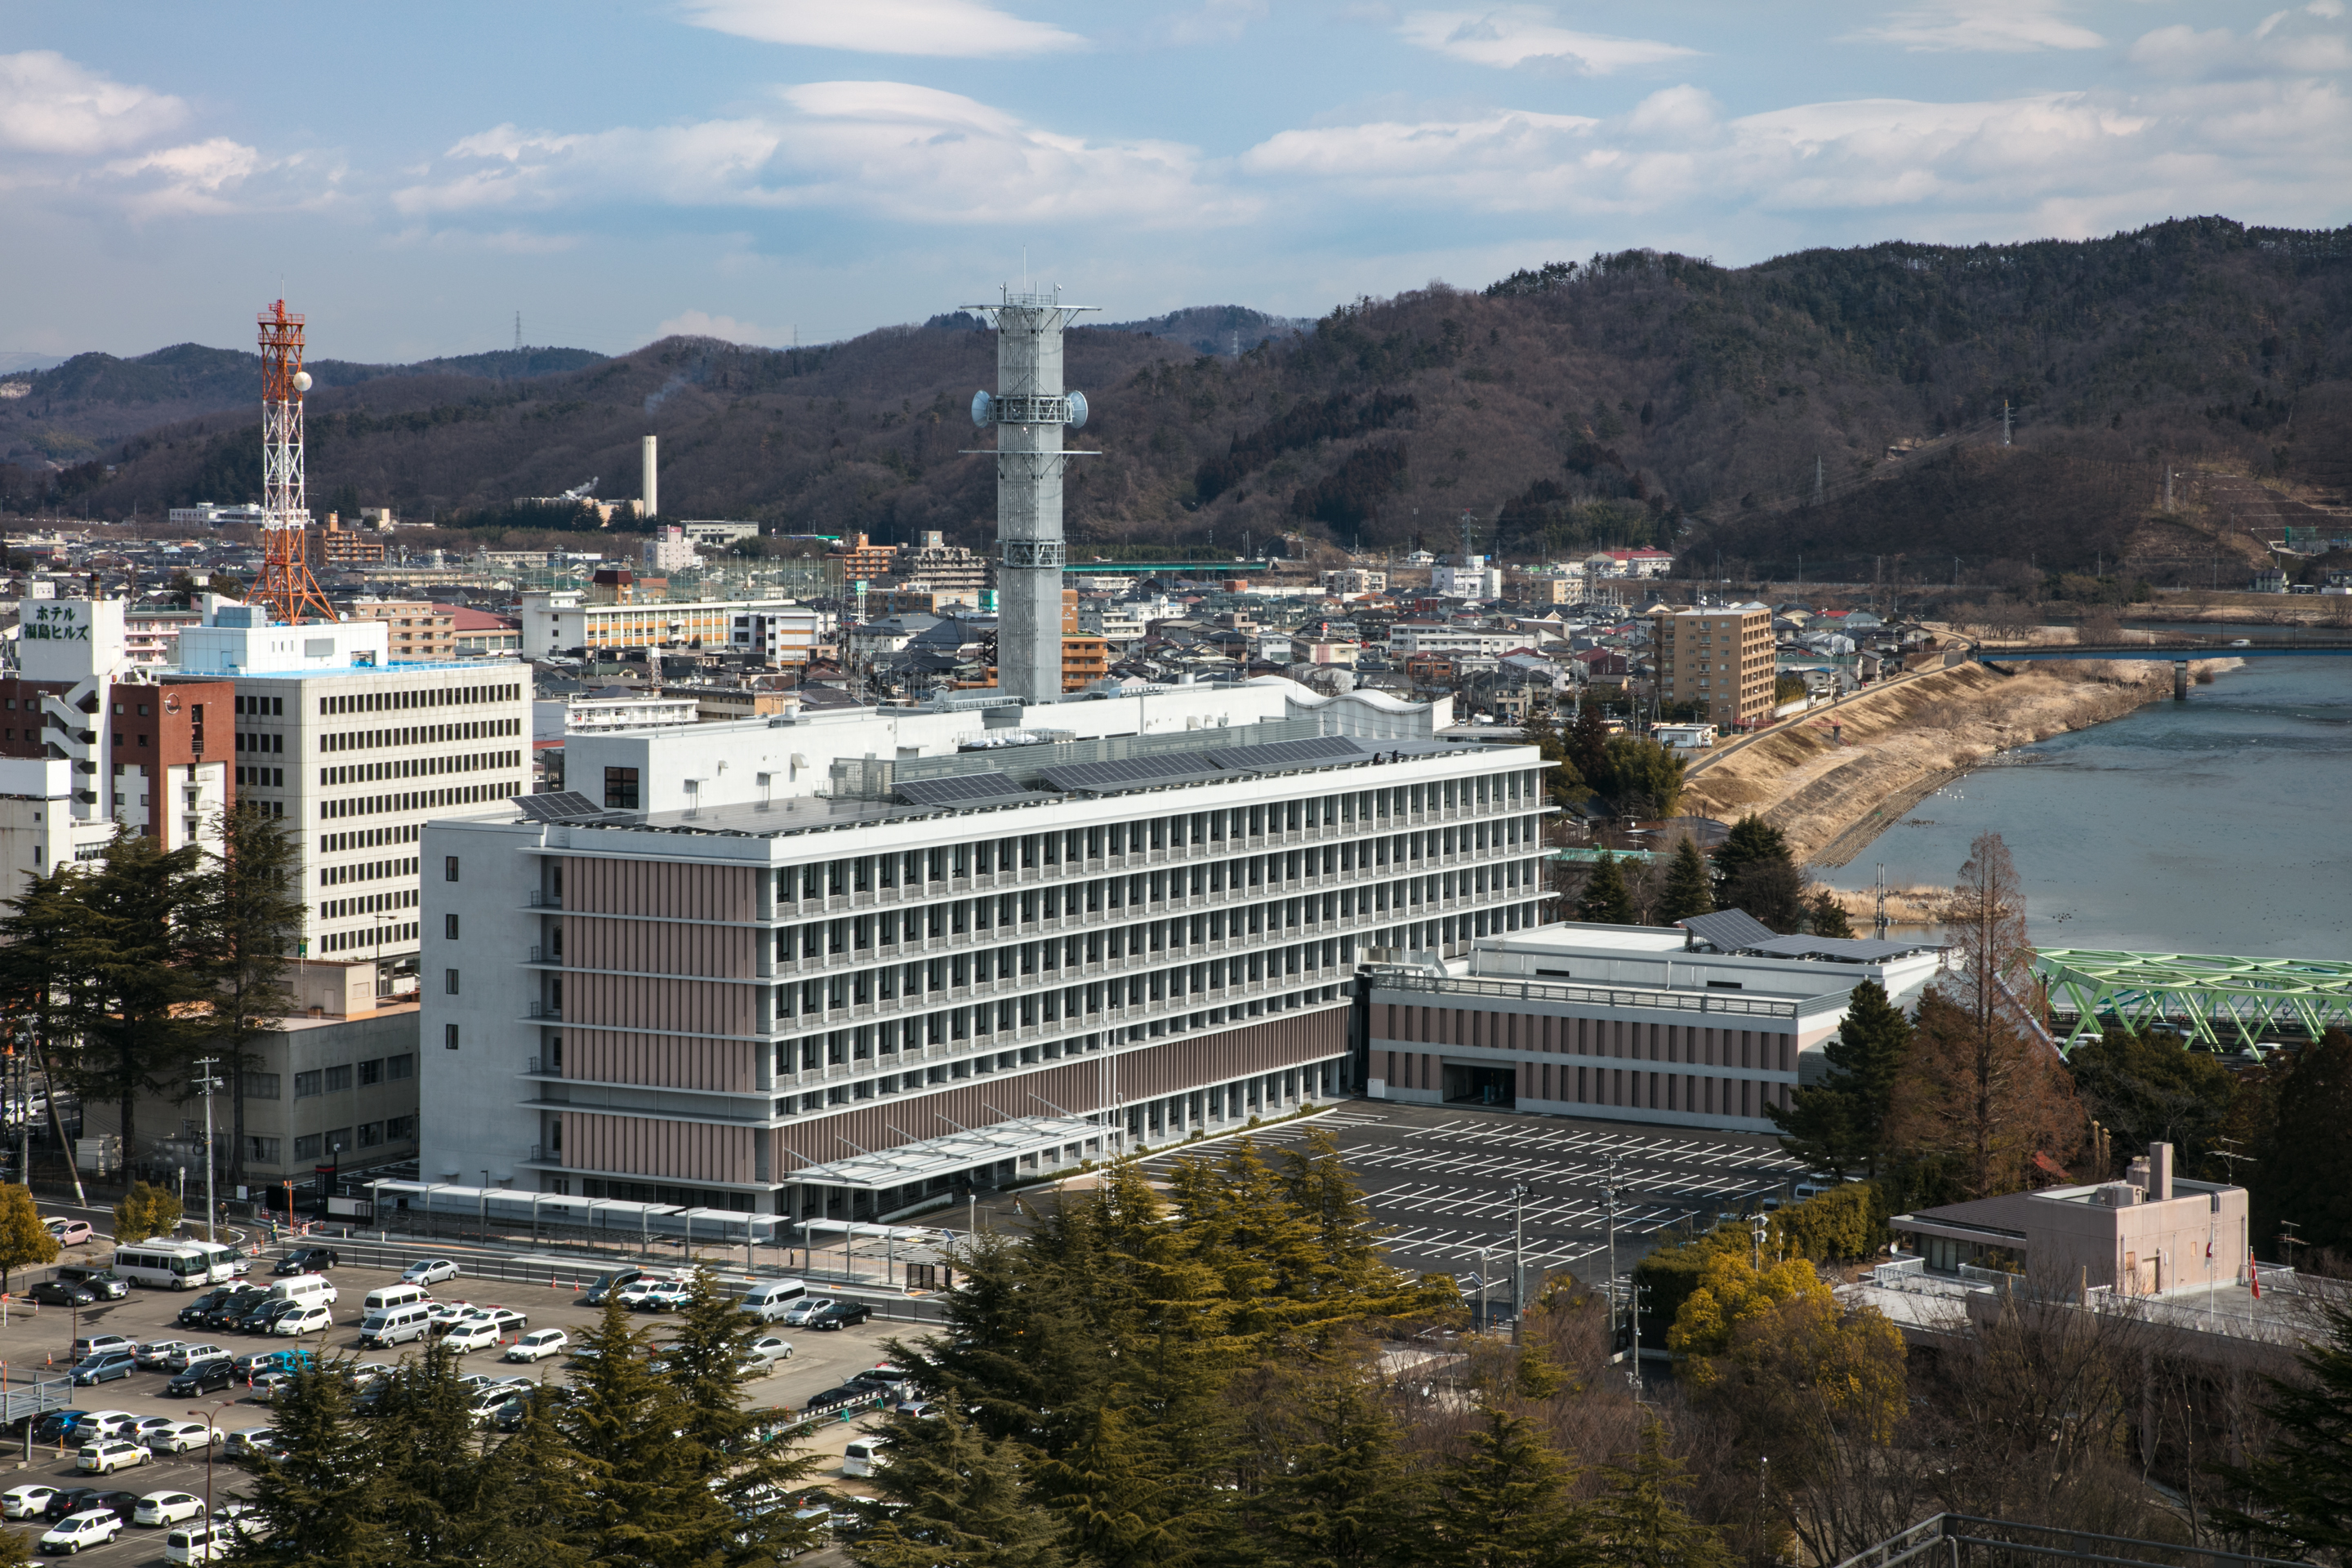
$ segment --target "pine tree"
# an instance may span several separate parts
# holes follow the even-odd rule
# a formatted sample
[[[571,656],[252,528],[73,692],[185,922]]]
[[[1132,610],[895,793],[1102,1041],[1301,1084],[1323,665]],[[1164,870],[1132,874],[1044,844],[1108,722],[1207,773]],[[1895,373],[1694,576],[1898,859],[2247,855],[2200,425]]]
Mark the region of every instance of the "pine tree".
[[[1850,920],[1843,907],[1830,889],[1822,889],[1809,904],[1805,924],[1811,934],[1829,939],[1852,940],[1855,934]]]
[[[748,1520],[728,1549],[729,1560],[740,1560],[758,1548],[788,1557],[816,1545],[816,1534],[789,1510],[764,1505],[807,1479],[814,1461],[785,1446],[757,1441],[754,1434],[769,1415],[745,1408],[743,1382],[739,1370],[761,1328],[718,1283],[709,1268],[697,1269],[688,1300],[664,1355],[667,1376],[684,1412],[684,1433],[705,1486]]]
[[[7,913],[0,918],[0,1002],[8,1013],[32,1026],[34,1066],[55,1081],[51,1071],[57,1047],[72,1039],[78,996],[79,952],[85,942],[88,910],[80,893],[87,873],[79,864],[61,864],[47,873],[30,876],[17,897],[5,902]],[[65,1139],[57,1094],[48,1097],[51,1136],[62,1149]],[[67,1167],[79,1203],[84,1198],[78,1171],[68,1161]]]
[[[1677,837],[1655,923],[1669,926],[1691,916],[1707,913],[1714,909],[1709,871],[1694,838],[1686,833]]]
[[[394,1561],[425,1564],[478,1559],[486,1532],[483,1445],[457,1357],[436,1341],[420,1355],[394,1368],[368,1423],[371,1447],[383,1474],[378,1510]]]
[[[558,1424],[555,1390],[544,1386],[533,1392],[520,1426],[482,1458],[467,1561],[478,1563],[530,1564],[532,1568],[586,1568],[593,1559],[578,1533],[584,1508],[576,1462]],[[423,1564],[427,1559],[409,1556],[404,1563]]]
[[[2341,1562],[2352,1553],[2352,1310],[2323,1300],[2327,1337],[2309,1344],[2297,1355],[2305,1377],[2294,1382],[2273,1380],[2264,1411],[2277,1429],[2265,1451],[2246,1467],[2216,1467],[2246,1500],[2244,1509],[2217,1510],[2221,1524],[2254,1539],[2266,1552]]]
[[[2352,1141],[2345,1138],[2346,1116],[2352,1115],[2352,1034],[2333,1027],[2296,1054],[2277,1087],[2275,1121],[2267,1129],[2251,1184],[2253,1237],[2267,1250],[2283,1222],[2294,1221],[2304,1240],[2314,1247],[2352,1248]]]
[[[1426,1560],[1447,1568],[1564,1568],[1581,1560],[1580,1522],[1566,1491],[1572,1469],[1525,1418],[1489,1407],[1480,1428],[1472,1434],[1467,1451],[1444,1467],[1435,1479],[1438,1500],[1430,1512],[1436,1545]]]
[[[393,1560],[379,1511],[385,1497],[379,1458],[370,1434],[359,1427],[351,1411],[349,1390],[340,1370],[312,1366],[297,1369],[291,1388],[278,1396],[273,1426],[284,1447],[283,1458],[250,1460],[254,1478],[248,1492],[266,1528],[266,1546],[241,1545],[237,1554],[294,1568],[372,1568]]]
[[[1798,1087],[1788,1108],[1766,1107],[1781,1132],[1785,1149],[1811,1167],[1841,1176],[1858,1168],[1876,1176],[1886,1155],[1886,1128],[1894,1093],[1911,1047],[1911,1023],[1875,982],[1864,981],[1853,989],[1838,1035],[1823,1047],[1828,1071],[1821,1083]]]
[[[1562,809],[1570,808],[1594,794],[1570,754],[1572,739],[1569,725],[1553,715],[1528,724],[1528,731],[1543,762],[1544,793],[1549,803]]]
[[[877,1502],[860,1508],[870,1526],[848,1548],[848,1555],[864,1568],[1060,1568],[1068,1559],[1060,1543],[1063,1531],[1055,1517],[1026,1496],[1021,1446],[1011,1439],[988,1439],[950,1407],[929,1419],[896,1418],[889,1426],[889,1462],[876,1476]]]
[[[1616,784],[1608,748],[1610,737],[1609,728],[1597,702],[1588,700],[1580,701],[1573,723],[1570,726],[1564,745],[1567,760],[1571,763],[1582,784],[1589,789],[1613,799]]]
[[[1423,1552],[1412,1527],[1423,1501],[1423,1479],[1405,1463],[1395,1420],[1384,1411],[1354,1367],[1340,1363],[1309,1369],[1285,1402],[1289,1417],[1272,1435],[1265,1464],[1266,1483],[1254,1508],[1259,1535],[1272,1547],[1276,1561],[1323,1568],[1380,1568],[1419,1562]]]
[[[1773,930],[1784,933],[1795,931],[1804,920],[1803,881],[1781,830],[1752,815],[1740,818],[1713,855],[1717,908],[1741,910]]]
[[[1676,1498],[1692,1485],[1681,1464],[1665,1452],[1662,1427],[1654,1420],[1643,1427],[1637,1451],[1602,1468],[1612,1485],[1582,1510],[1589,1547],[1588,1560],[1612,1568],[1728,1568],[1729,1557],[1716,1531],[1694,1521]]]
[[[616,1295],[609,1298],[600,1322],[581,1335],[583,1347],[594,1352],[572,1381],[575,1397],[558,1423],[575,1456],[583,1501],[581,1539],[593,1561],[614,1568],[685,1568],[711,1560],[738,1522],[728,1506],[706,1484],[699,1444],[684,1433],[694,1414],[684,1407],[674,1384],[650,1368],[641,1337],[633,1332]]]
[[[1072,1549],[1086,1563],[1106,1568],[1139,1568],[1144,1564],[1187,1561],[1199,1519],[1187,1504],[1192,1480],[1174,1469],[1145,1412],[1134,1414],[1105,1403],[1089,1411],[1082,1431],[1064,1454],[1039,1461],[1035,1468],[1035,1493],[1062,1523]]]
[[[1636,917],[1619,865],[1606,849],[1592,866],[1577,907],[1577,920],[1590,923],[1634,924]]]
[[[83,1044],[68,1063],[66,1077],[89,1099],[114,1100],[119,1108],[118,1129],[127,1152],[137,1145],[136,1110],[140,1099],[163,1089],[165,1074],[176,1079],[207,1024],[197,1005],[210,1000],[209,985],[190,955],[199,926],[194,918],[201,850],[194,846],[166,852],[156,839],[125,829],[110,841],[96,870],[79,881],[74,891],[84,910],[67,958],[76,1004],[73,1021]]]

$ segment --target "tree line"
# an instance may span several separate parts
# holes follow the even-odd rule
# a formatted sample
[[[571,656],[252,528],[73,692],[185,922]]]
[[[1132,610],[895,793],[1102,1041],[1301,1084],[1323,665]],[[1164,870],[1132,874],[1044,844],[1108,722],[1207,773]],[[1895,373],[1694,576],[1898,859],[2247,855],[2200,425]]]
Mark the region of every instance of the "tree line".
[[[216,1057],[227,1083],[231,1175],[242,1173],[244,1078],[257,1039],[295,1007],[284,979],[303,918],[298,848],[279,819],[232,811],[221,820],[223,851],[215,856],[194,844],[166,851],[156,838],[120,829],[97,860],[61,862],[34,875],[0,914],[0,998],[51,1084],[117,1108],[126,1159],[136,1160],[138,1102],[146,1094],[184,1099],[198,1058]]]

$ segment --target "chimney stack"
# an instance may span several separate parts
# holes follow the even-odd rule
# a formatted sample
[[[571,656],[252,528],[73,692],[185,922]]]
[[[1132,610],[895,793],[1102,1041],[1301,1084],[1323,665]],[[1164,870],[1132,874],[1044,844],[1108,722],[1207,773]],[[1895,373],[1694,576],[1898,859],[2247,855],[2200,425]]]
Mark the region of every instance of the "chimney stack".
[[[657,482],[657,437],[648,434],[641,439],[641,516],[648,519],[659,514]]]
[[[2173,1146],[2168,1142],[2154,1142],[2149,1145],[2147,1163],[2148,1177],[2147,1186],[2148,1201],[2153,1202],[2166,1201],[2173,1196],[2172,1181]]]

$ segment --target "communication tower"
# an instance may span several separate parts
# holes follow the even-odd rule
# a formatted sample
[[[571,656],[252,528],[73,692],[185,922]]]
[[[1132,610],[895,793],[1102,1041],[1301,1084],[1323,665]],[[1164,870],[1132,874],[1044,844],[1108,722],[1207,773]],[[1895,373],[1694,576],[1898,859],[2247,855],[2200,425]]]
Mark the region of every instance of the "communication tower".
[[[1063,332],[1075,314],[1097,308],[1064,306],[1057,288],[1052,294],[1013,291],[1006,286],[998,303],[964,307],[992,318],[999,333],[999,391],[976,393],[971,409],[975,426],[996,430],[1000,599],[998,690],[1034,702],[1057,698],[1063,690],[1061,596],[1065,559],[1062,476],[1067,458],[1092,454],[1065,451],[1062,433],[1082,427],[1088,413],[1085,395],[1063,388]]]
[[[263,484],[263,576],[253,600],[266,606],[276,623],[292,625],[310,617],[330,621],[337,618],[309,571],[304,554],[308,515],[304,474],[303,396],[313,382],[301,367],[305,317],[287,312],[282,298],[258,314],[259,340],[264,364]]]

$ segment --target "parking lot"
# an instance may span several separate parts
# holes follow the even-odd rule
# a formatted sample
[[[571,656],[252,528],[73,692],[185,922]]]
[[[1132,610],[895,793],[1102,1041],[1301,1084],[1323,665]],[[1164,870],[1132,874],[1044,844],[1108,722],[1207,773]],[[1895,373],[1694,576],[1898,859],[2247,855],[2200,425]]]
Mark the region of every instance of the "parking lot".
[[[397,1270],[344,1266],[328,1273],[339,1293],[331,1331],[296,1340],[178,1328],[173,1320],[194,1293],[137,1289],[121,1300],[82,1309],[79,1316],[79,1335],[122,1334],[141,1342],[171,1339],[216,1342],[236,1355],[300,1342],[322,1356],[394,1363],[416,1353],[414,1342],[392,1352],[362,1351],[357,1344],[360,1303],[369,1290],[396,1280]],[[919,1325],[876,1320],[862,1325],[815,1333],[777,1327],[795,1351],[775,1372],[747,1385],[752,1406],[795,1410],[814,1394],[884,1359],[883,1341],[920,1332]],[[205,1495],[206,1468],[202,1452],[128,1468],[102,1483],[76,1473],[74,1449],[51,1446],[26,1450],[20,1427],[0,1457],[0,1491],[26,1484],[98,1485],[141,1494],[173,1489]],[[269,1425],[269,1410],[232,1391],[194,1400],[165,1400],[166,1373],[139,1369],[124,1378],[74,1390],[73,1406],[91,1411],[120,1410],[142,1415],[213,1416],[224,1431]],[[46,1307],[34,1313],[12,1300],[0,1329],[0,1368],[11,1387],[66,1374],[77,1326],[73,1311]],[[432,1298],[506,1307],[527,1314],[530,1329],[561,1328],[576,1334],[600,1318],[572,1286],[591,1274],[559,1271],[557,1287],[455,1279],[431,1287]],[[164,1529],[127,1526],[114,1543],[89,1549],[81,1555],[127,1563],[162,1562]],[[462,1358],[463,1370],[562,1381],[568,1363],[561,1356],[530,1365],[500,1362],[499,1351],[485,1349]],[[216,1499],[233,1496],[246,1478],[236,1466],[215,1460],[213,1482]],[[811,1447],[836,1457],[854,1430],[845,1423],[825,1427]],[[113,1253],[110,1240],[69,1249],[60,1261],[106,1262]],[[636,1321],[660,1338],[671,1316],[644,1313]],[[255,1258],[248,1279],[266,1282],[273,1258]],[[835,1460],[820,1466],[816,1481],[838,1480]],[[39,1522],[7,1521],[0,1528],[24,1530]]]
[[[1392,1261],[1408,1270],[1453,1274],[1467,1295],[1475,1295],[1482,1268],[1500,1303],[1507,1293],[1514,1228],[1514,1184],[1530,1189],[1522,1205],[1529,1285],[1543,1272],[1563,1270],[1597,1286],[1608,1273],[1606,1184],[1615,1161],[1617,1265],[1621,1274],[1657,1244],[1659,1233],[1689,1217],[1705,1224],[1759,1195],[1777,1193],[1803,1169],[1767,1136],[1358,1100],[1312,1119],[1267,1128],[1254,1136],[1271,1150],[1301,1149],[1310,1130],[1331,1131],[1378,1224],[1383,1226]],[[1171,1160],[1216,1156],[1217,1144],[1195,1153],[1179,1150],[1148,1158],[1146,1168],[1162,1172]]]

